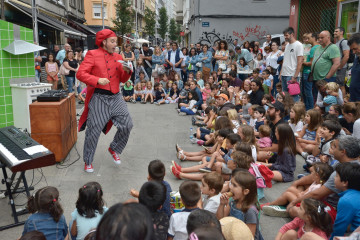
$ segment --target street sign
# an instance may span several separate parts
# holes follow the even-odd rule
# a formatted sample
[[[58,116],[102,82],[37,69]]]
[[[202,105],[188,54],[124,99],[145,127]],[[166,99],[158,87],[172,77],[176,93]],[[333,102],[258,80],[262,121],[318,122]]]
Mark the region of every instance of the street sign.
[[[202,22],[202,27],[210,27],[210,23],[208,22]]]

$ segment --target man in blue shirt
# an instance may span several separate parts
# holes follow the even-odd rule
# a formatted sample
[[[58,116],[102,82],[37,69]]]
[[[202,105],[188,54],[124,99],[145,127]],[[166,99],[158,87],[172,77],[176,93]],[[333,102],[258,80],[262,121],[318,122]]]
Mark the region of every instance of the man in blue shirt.
[[[248,51],[250,50],[245,49],[241,49],[241,47],[237,46],[235,49],[237,56],[237,61],[238,63],[241,58],[244,58],[247,64],[251,70],[254,68],[254,63],[252,54]]]
[[[350,95],[350,101],[354,102],[359,101],[360,101],[360,64],[359,60],[360,52],[360,33],[356,33],[352,35],[348,41],[348,45],[350,46],[350,50],[356,55],[351,71],[351,81],[349,89]]]

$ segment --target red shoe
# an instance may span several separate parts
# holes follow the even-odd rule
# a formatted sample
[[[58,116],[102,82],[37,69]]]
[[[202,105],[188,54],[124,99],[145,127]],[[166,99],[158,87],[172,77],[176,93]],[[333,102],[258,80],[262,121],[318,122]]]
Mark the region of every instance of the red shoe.
[[[171,173],[177,178],[181,180],[180,174],[180,170],[179,172],[174,166],[171,166],[170,169]]]
[[[172,165],[179,171],[181,172],[181,168],[183,168],[174,161],[172,161]]]
[[[114,160],[114,163],[118,165],[121,164],[121,160],[120,159],[119,154],[112,150],[110,146],[108,150],[112,156]]]
[[[199,146],[203,146],[205,142],[202,140],[198,140],[197,143]]]
[[[91,173],[94,172],[94,168],[93,168],[92,164],[88,165],[85,163],[85,167],[84,168],[85,172]]]
[[[265,206],[267,206],[271,204],[269,203],[265,203],[260,205],[260,209],[261,209]]]

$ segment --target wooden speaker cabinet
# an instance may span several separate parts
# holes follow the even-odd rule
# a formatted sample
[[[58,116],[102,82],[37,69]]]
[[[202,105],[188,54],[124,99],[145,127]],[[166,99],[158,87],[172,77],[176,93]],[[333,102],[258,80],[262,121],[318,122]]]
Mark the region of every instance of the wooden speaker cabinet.
[[[71,92],[68,97],[58,102],[35,102],[29,105],[30,111],[31,137],[36,141],[43,145],[55,154],[55,158],[58,163],[64,160],[77,140],[77,124],[76,115],[75,94]]]

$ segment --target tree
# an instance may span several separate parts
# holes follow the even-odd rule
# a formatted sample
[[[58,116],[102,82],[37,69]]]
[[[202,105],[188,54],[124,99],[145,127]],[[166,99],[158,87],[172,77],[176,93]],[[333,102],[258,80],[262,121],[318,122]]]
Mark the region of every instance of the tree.
[[[165,7],[161,7],[159,11],[159,21],[158,19],[159,27],[159,33],[162,39],[165,39],[166,34],[168,31],[168,19],[167,12]]]
[[[174,41],[178,40],[177,39],[177,36],[176,31],[177,33],[177,28],[176,24],[175,19],[171,19],[170,21],[169,28],[169,38]]]
[[[181,30],[181,25],[179,24],[177,24],[176,32],[177,36],[177,40],[179,44],[181,42],[181,38],[180,34]]]
[[[149,8],[147,6],[145,9],[144,15],[144,19],[145,23],[144,30],[145,33],[150,36],[154,36],[155,34],[156,17],[156,13]]]
[[[117,0],[116,5],[115,3],[116,14],[116,18],[111,20],[115,26],[115,31],[122,36],[127,33],[130,33],[132,29],[133,21],[133,16],[134,14],[132,9],[131,8],[131,0]]]

